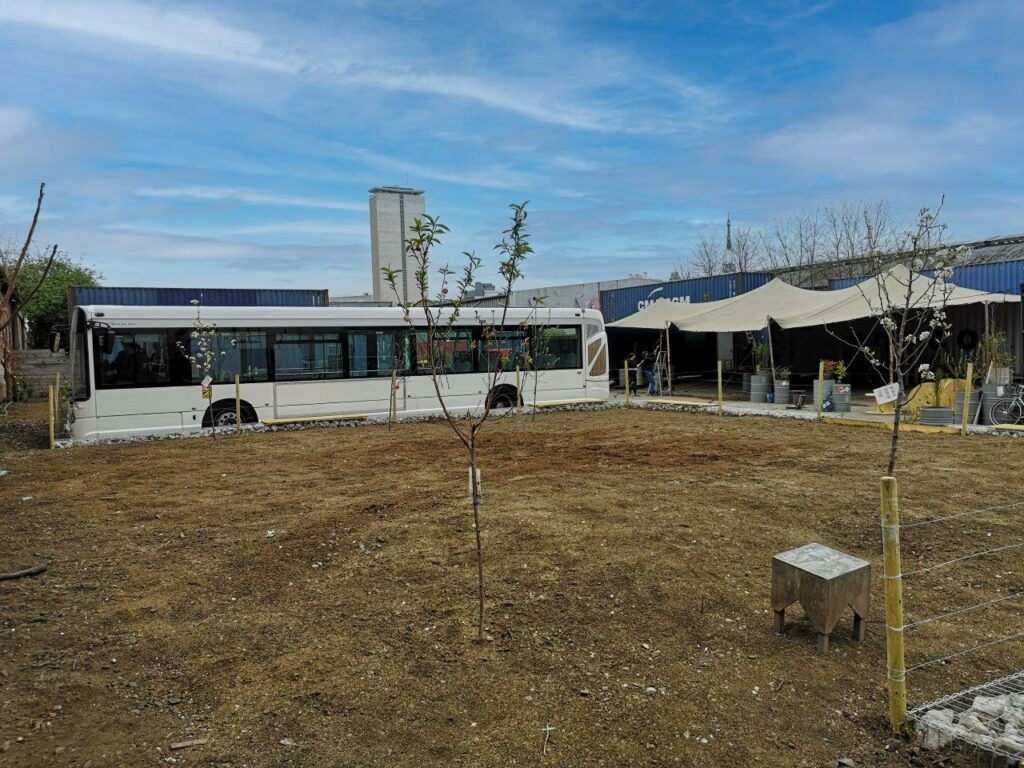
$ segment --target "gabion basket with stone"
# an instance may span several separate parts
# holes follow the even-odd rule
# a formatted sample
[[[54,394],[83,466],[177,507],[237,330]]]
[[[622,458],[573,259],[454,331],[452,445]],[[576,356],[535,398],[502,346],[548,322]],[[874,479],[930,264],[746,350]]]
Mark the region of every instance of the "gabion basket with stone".
[[[1011,765],[1024,758],[1024,671],[946,697],[917,708],[908,715],[923,743],[923,748],[935,750],[960,743],[1007,759],[1007,764]]]

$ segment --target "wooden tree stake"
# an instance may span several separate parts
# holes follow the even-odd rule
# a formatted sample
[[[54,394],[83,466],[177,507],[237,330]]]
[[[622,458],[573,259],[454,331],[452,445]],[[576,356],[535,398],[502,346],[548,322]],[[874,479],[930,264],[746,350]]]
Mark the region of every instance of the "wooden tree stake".
[[[518,364],[515,369],[515,379],[516,399],[514,407],[514,414],[518,416],[520,412],[520,404],[521,374],[520,367]]]
[[[241,426],[242,424],[240,402],[241,404],[240,393],[240,374],[235,374],[235,405],[236,427],[236,433],[241,435]]]
[[[904,624],[897,482],[894,477],[882,477],[881,482],[881,509],[886,617],[887,678],[889,694],[890,723],[893,731],[898,731],[904,724],[906,717],[906,693],[904,647]]]

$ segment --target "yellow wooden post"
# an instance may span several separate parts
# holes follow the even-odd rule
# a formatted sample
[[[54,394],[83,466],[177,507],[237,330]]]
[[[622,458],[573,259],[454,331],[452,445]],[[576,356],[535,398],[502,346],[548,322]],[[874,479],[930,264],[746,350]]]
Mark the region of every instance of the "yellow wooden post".
[[[723,360],[717,360],[717,381],[718,401],[719,415],[724,415],[724,399],[723,376]]]
[[[818,390],[818,395],[816,399],[817,418],[821,420],[823,411],[824,373],[824,360],[819,361]]]
[[[887,674],[888,681],[890,722],[893,730],[898,731],[906,720],[906,693],[904,647],[904,630],[898,496],[896,478],[884,476],[881,481],[881,508],[886,619]]]
[[[242,422],[241,417],[241,409],[240,405],[241,401],[240,396],[240,374],[235,374],[235,405],[236,427],[236,433],[240,434]]]
[[[521,399],[520,394],[521,383],[520,372],[520,367],[518,364],[515,369],[515,378],[516,400],[514,408],[514,414],[518,415],[520,411],[520,407],[519,404]]]
[[[48,387],[48,399],[49,413],[48,426],[49,448],[52,450],[55,446],[55,429],[54,406],[54,385],[50,384]]]
[[[963,401],[961,432],[962,437],[967,435],[968,417],[970,409],[970,400],[972,392],[973,368],[973,362],[969,362],[967,366],[965,389]]]
[[[624,372],[625,394],[625,404],[628,408],[630,404],[630,391],[629,374],[629,370],[628,359],[624,363]]]

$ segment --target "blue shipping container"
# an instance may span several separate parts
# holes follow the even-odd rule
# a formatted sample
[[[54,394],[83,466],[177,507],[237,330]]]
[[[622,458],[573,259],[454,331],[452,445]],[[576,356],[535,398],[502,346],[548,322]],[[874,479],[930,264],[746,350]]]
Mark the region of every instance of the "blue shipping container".
[[[68,289],[69,308],[80,305],[163,306],[184,306],[198,298],[203,306],[249,306],[325,307],[329,305],[327,290],[283,289],[184,288],[163,288],[98,286],[94,287],[73,287]]]
[[[994,293],[1018,294],[1024,281],[1024,260],[1007,261],[965,265],[955,268],[951,282],[957,286]],[[860,283],[867,278],[860,277],[856,278],[838,278],[830,279],[829,286],[831,290],[840,290]]]
[[[735,273],[710,277],[694,278],[601,291],[600,298],[602,312],[606,323],[616,321],[635,313],[657,300],[662,299],[683,303],[697,303],[727,299],[754,289],[771,281],[771,275],[763,272]]]

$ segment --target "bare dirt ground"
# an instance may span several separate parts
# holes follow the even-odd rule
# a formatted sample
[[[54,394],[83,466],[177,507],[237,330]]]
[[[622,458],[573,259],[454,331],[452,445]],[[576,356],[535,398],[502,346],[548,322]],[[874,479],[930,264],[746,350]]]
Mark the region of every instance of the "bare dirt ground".
[[[41,405],[14,411],[0,429],[0,572],[46,562],[45,575],[0,583],[0,764],[14,766],[526,766],[831,766],[842,756],[860,765],[934,765],[941,755],[915,755],[887,733],[877,487],[888,435],[880,431],[779,420],[623,410],[552,414],[488,424],[482,449],[489,643],[474,644],[474,550],[464,457],[444,423],[329,429],[46,451]],[[874,563],[872,613],[863,645],[849,641],[849,620],[837,629],[829,655],[821,657],[797,607],[784,637],[773,634],[769,600],[771,554],[812,541],[833,545]],[[906,518],[917,520],[1024,498],[1020,477],[1024,441],[907,434],[899,474]],[[944,569],[907,584],[909,620],[958,608],[1022,588],[1019,549]],[[905,569],[1022,539],[1021,515],[1005,510],[906,531]],[[1012,600],[953,620],[925,625],[907,637],[910,664],[1020,629],[1019,609]],[[911,704],[1021,668],[1021,644],[1007,643],[909,678]],[[171,752],[170,744],[193,739],[207,743]],[[543,756],[543,727],[555,728]]]

